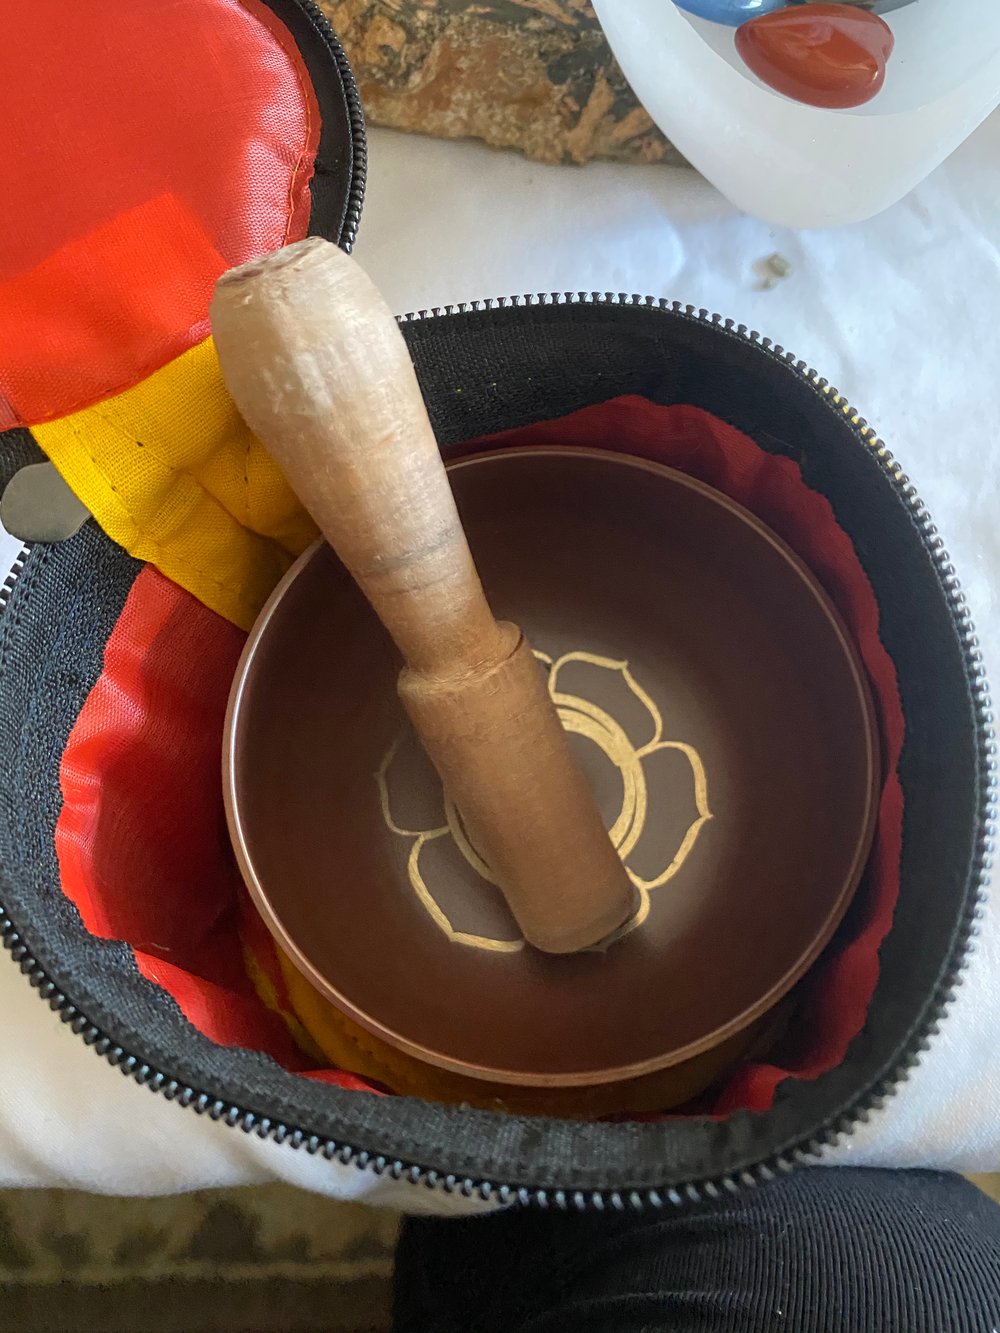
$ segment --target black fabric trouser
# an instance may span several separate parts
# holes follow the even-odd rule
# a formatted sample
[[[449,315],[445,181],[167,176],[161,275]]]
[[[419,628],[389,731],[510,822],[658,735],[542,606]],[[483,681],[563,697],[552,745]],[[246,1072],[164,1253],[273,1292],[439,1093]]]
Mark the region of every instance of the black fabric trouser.
[[[414,1219],[405,1222],[397,1251],[395,1333],[563,1333],[639,1333],[648,1329],[684,1333],[992,1333],[1000,1333],[1000,1207],[959,1176],[933,1172],[816,1168],[686,1212],[569,1215],[520,1209],[462,1220]]]

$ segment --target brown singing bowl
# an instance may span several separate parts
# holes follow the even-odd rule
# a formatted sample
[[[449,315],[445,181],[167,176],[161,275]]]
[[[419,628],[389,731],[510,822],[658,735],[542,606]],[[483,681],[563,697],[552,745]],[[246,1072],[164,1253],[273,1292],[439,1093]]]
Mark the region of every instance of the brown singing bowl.
[[[827,944],[859,881],[871,843],[879,779],[876,724],[867,684],[853,645],[828,599],[803,563],[757,519],[713,489],[661,465],[604,452],[560,448],[498,451],[458,461],[449,470],[458,505],[493,610],[521,625],[549,675],[549,686],[614,840],[643,894],[638,924],[608,950],[554,958],[526,946],[405,719],[394,688],[401,663],[381,626],[331,549],[320,543],[302,556],[273,595],[249,639],[230,699],[224,759],[225,796],[232,840],[249,890],[285,956],[370,1050],[397,1053],[405,1069],[435,1067],[444,1086],[507,1088],[530,1095],[602,1087],[601,1112],[611,1108],[618,1083],[635,1110],[637,1081],[673,1069],[686,1096],[719,1072],[711,1051],[730,1061]]]

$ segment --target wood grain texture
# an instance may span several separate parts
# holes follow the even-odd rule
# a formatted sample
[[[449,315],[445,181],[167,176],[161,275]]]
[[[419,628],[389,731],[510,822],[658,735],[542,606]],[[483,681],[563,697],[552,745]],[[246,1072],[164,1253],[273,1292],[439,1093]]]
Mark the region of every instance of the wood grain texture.
[[[547,952],[569,953],[601,943],[636,912],[640,900],[611,842],[526,642],[516,626],[495,621],[483,591],[408,354],[394,318],[365,272],[334,244],[312,237],[234,270],[220,278],[210,312],[222,372],[239,410],[282,470],[399,648],[405,664],[399,691],[425,747],[528,941]],[[360,678],[350,683],[360,700],[369,682]]]
[[[318,0],[345,47],[357,77],[366,114],[370,123],[449,139],[474,138],[498,148],[518,149],[533,160],[552,163],[582,163],[595,158],[640,163],[684,161],[638,102],[612,54],[589,0],[354,0]]]

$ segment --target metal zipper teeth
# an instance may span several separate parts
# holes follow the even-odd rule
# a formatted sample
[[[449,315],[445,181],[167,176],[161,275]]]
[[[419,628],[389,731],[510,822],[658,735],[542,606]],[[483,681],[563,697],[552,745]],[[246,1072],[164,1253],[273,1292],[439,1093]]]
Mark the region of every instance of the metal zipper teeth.
[[[340,247],[350,254],[357,236],[366,186],[368,158],[364,114],[355,76],[345,51],[327,17],[313,0],[294,0],[298,7],[307,15],[328,49],[337,67],[346,98],[352,143],[352,161],[351,184],[345,216],[339,239]]]
[[[31,549],[31,544],[25,544],[11,566],[9,571],[3,583],[0,587],[0,612],[5,608],[17,579],[22,571]]]
[[[965,599],[945,547],[913,485],[874,430],[826,380],[783,348],[746,326],[683,303],[618,293],[557,293],[510,297],[444,306],[401,316],[401,323],[525,306],[584,305],[643,306],[715,326],[791,368],[840,409],[863,444],[870,450],[906,505],[938,572],[962,646],[976,715],[981,784],[975,890],[960,922],[950,965],[931,1000],[921,1029],[914,1032],[894,1070],[859,1098],[827,1130],[792,1145],[747,1169],[673,1187],[626,1190],[577,1190],[543,1189],[459,1176],[361,1150],[254,1113],[183,1084],[132,1055],[88,1019],[57,986],[33,956],[0,903],[0,938],[24,974],[64,1022],[120,1072],[179,1104],[248,1133],[386,1177],[465,1198],[570,1211],[588,1210],[617,1212],[685,1206],[757,1186],[810,1162],[824,1149],[871,1117],[917,1066],[954,998],[978,931],[992,866],[998,783],[997,748],[988,686],[982,656]]]

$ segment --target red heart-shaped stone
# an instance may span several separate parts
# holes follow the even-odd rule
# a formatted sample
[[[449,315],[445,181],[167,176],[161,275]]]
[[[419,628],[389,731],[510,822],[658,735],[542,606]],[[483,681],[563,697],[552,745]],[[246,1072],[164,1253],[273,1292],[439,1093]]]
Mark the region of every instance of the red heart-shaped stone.
[[[884,83],[886,63],[894,44],[892,31],[883,19],[868,11],[842,3],[820,3],[782,9],[751,19],[739,27],[735,36],[737,50],[749,68],[772,89],[801,102],[820,107],[844,109],[861,105],[876,95]]]

